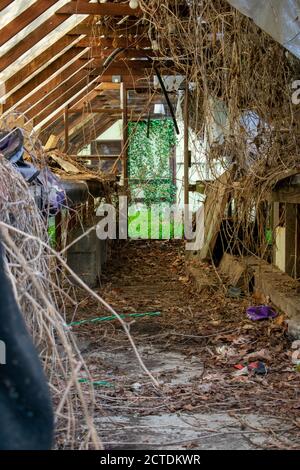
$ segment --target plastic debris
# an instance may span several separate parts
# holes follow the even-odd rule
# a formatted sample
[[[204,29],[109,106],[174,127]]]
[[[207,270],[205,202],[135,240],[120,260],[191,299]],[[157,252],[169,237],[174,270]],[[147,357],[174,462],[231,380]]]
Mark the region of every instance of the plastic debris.
[[[230,298],[234,298],[238,299],[242,297],[243,295],[243,293],[241,289],[242,288],[230,286],[228,289],[227,294]]]
[[[266,375],[268,370],[266,366],[263,362],[259,361],[255,361],[257,362],[251,362],[250,364],[246,365],[242,364],[238,364],[233,367],[238,370],[232,374],[236,377],[240,376],[249,375],[249,374]]]
[[[259,375],[266,375],[267,373],[267,369],[266,365],[262,362],[261,361],[257,361],[257,362],[250,363],[248,366],[248,370],[253,373]]]
[[[291,347],[293,350],[300,349],[300,340],[296,340],[292,343]]]
[[[292,353],[292,363],[298,366],[299,364],[300,366],[300,350],[297,350]]]
[[[267,319],[274,318],[278,315],[277,314],[271,307],[264,305],[260,306],[255,306],[247,308],[247,311],[246,311],[248,318],[254,321],[262,320]]]
[[[224,345],[216,347],[216,350],[217,354],[223,357],[237,356],[235,355],[237,354],[236,351],[234,349],[226,345]]]
[[[87,379],[82,378],[77,381],[80,383],[92,384],[94,386],[100,386],[113,387],[115,386],[111,383],[107,381],[91,381]]]
[[[249,374],[248,367],[241,364],[238,364],[234,366],[238,370],[235,372],[233,374],[234,377],[244,376]]]
[[[138,381],[137,383],[133,384],[132,388],[136,391],[139,391],[142,387],[142,383],[141,385]]]

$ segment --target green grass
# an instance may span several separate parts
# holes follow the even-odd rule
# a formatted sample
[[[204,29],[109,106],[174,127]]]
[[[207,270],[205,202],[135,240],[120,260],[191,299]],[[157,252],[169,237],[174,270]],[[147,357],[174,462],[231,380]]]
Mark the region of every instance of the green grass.
[[[132,239],[155,239],[160,240],[178,238],[183,238],[184,228],[182,221],[169,220],[163,216],[163,212],[156,213],[156,221],[154,220],[150,209],[142,209],[128,216],[128,236]]]
[[[53,248],[55,248],[56,244],[56,230],[55,219],[54,217],[50,217],[48,223],[48,234],[50,245]]]

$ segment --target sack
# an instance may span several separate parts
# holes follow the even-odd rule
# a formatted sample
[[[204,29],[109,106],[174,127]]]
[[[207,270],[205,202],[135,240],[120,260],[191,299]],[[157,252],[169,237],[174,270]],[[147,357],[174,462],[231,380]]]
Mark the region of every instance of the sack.
[[[35,184],[42,187],[42,205],[41,209],[49,211],[52,214],[56,214],[66,203],[66,195],[60,180],[47,168],[40,170],[32,164],[25,162],[23,158],[24,152],[24,136],[21,129],[16,128],[12,131],[8,131],[0,130],[0,151],[4,156],[22,175],[28,184]]]
[[[27,182],[30,183],[34,180],[39,173],[39,170],[35,166],[24,161],[23,157],[24,151],[24,137],[21,129],[16,128],[12,131],[6,131],[0,130],[0,153],[2,153],[6,159],[10,161],[22,175]]]

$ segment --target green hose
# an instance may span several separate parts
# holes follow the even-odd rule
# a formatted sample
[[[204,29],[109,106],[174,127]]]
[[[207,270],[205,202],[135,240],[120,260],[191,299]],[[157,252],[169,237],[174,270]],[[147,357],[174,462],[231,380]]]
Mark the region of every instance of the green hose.
[[[88,323],[93,323],[105,321],[110,321],[117,320],[117,316],[109,316],[105,317],[98,317],[91,319],[89,319],[73,322],[67,325],[68,327],[77,326]],[[145,313],[124,314],[122,314],[118,315],[123,319],[130,318],[137,318],[142,317],[149,316],[153,317],[162,315],[161,314],[161,312],[147,312]]]

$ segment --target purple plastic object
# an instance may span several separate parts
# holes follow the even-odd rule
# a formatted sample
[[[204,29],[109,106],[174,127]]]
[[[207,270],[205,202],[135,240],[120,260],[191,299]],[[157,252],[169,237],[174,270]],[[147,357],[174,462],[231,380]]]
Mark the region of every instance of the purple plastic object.
[[[272,318],[276,318],[277,314],[271,307],[262,305],[262,306],[249,307],[246,312],[249,319],[253,320],[254,321],[267,319]]]

